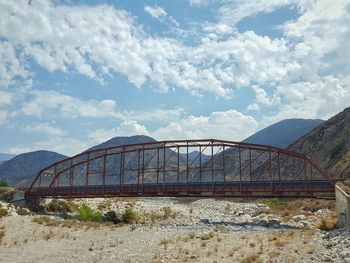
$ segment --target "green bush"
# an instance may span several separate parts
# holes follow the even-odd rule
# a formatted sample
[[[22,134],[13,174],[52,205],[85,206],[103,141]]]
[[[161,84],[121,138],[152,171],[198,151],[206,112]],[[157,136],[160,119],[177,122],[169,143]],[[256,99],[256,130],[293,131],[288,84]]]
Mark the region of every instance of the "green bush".
[[[111,210],[106,213],[105,213],[104,217],[105,221],[112,222],[115,224],[118,224],[122,222],[121,216],[116,213],[116,212]]]
[[[140,217],[138,213],[131,208],[127,208],[122,216],[122,222],[128,224],[137,223],[139,221]]]
[[[7,181],[6,181],[2,179],[0,179],[0,187],[8,187],[8,185]]]
[[[101,222],[102,220],[102,216],[100,212],[98,211],[94,211],[86,204],[84,204],[79,208],[78,213],[78,219],[81,221],[86,221]]]

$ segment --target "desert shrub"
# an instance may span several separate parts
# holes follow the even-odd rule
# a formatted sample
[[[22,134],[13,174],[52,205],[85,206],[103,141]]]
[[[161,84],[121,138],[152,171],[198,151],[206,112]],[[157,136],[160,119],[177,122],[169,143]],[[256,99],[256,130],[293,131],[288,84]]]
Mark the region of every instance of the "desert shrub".
[[[0,187],[8,187],[8,185],[7,181],[6,181],[2,179],[0,179]]]
[[[243,258],[240,262],[241,263],[250,263],[254,262],[258,263],[263,262],[262,259],[260,259],[258,254],[253,254],[249,255]]]
[[[16,212],[17,212],[18,215],[22,216],[31,215],[31,213],[28,209],[22,208],[18,208]]]
[[[86,221],[101,222],[102,220],[102,216],[100,212],[99,211],[95,211],[90,207],[86,204],[83,204],[79,209],[77,218],[82,221]]]
[[[116,212],[111,210],[106,213],[105,213],[104,217],[105,221],[112,222],[115,224],[118,224],[122,222],[121,216],[116,213]]]
[[[169,206],[165,207],[162,208],[164,220],[165,219],[172,217],[174,218],[176,216],[176,212],[172,210]]]
[[[69,209],[68,208],[66,201],[60,200],[55,200],[55,199],[48,203],[45,208],[48,212],[63,213],[67,213]]]
[[[140,220],[140,217],[138,213],[131,208],[130,207],[126,209],[122,216],[122,222],[127,224],[136,223]]]
[[[4,216],[8,215],[8,211],[6,209],[2,208],[0,208],[0,218],[4,217]]]
[[[2,241],[2,240],[5,235],[5,231],[1,230],[0,231],[0,245]]]
[[[263,200],[260,202],[268,206],[272,209],[278,209],[278,210],[287,208],[288,206],[288,204],[277,198],[273,198],[269,199]]]
[[[318,224],[318,228],[321,230],[326,231],[330,231],[336,228],[337,220],[335,216],[331,214],[328,214],[321,218],[321,219]]]

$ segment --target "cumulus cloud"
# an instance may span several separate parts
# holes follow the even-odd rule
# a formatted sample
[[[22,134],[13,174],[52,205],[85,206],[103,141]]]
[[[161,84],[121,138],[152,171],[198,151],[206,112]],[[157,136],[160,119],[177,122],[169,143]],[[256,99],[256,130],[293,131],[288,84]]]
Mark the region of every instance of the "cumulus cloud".
[[[52,136],[62,136],[66,134],[67,133],[58,127],[54,127],[52,124],[45,122],[47,123],[40,123],[36,125],[27,125],[24,129],[24,131],[29,132],[34,132],[43,133]]]
[[[121,123],[119,127],[111,129],[104,129],[104,128],[96,130],[90,133],[88,136],[90,138],[96,143],[100,143],[112,138],[113,137],[120,136],[141,135],[149,135],[149,134],[145,126],[142,125],[133,120],[128,120],[130,121],[125,121]]]
[[[116,102],[112,100],[103,100],[99,101],[95,100],[83,100],[51,90],[33,90],[28,93],[30,97],[29,101],[24,103],[22,110],[23,113],[29,116],[34,116],[41,117],[44,111],[47,110],[53,109],[58,111],[65,116],[69,118],[80,117],[98,118],[99,117],[118,117],[119,115],[115,110],[116,106]]]
[[[179,26],[179,24],[173,17],[168,15],[166,11],[161,7],[157,6],[152,7],[150,6],[145,6],[144,11],[154,18],[155,18],[164,23],[168,23],[175,26]]]
[[[177,121],[172,122],[166,126],[162,127],[151,133],[151,135],[158,140],[167,139],[182,139],[205,138],[216,138],[239,141],[244,139],[256,131],[258,124],[253,117],[245,115],[235,110],[230,110],[226,111],[221,111],[213,112],[207,116],[195,116],[191,115]]]
[[[46,149],[52,151],[53,151],[70,156],[77,154],[84,150],[88,149],[88,144],[85,142],[74,138],[68,137],[64,137],[56,136],[43,141],[40,141],[24,145],[14,146],[9,149],[9,153],[14,154],[18,154],[33,151]]]
[[[8,113],[6,110],[0,110],[0,125],[5,123],[7,121]]]

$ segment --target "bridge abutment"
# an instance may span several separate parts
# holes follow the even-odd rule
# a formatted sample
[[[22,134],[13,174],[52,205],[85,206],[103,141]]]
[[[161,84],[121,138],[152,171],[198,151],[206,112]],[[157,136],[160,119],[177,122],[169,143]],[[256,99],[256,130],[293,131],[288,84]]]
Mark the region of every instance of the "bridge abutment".
[[[350,228],[350,196],[341,186],[337,185],[335,186],[336,196],[336,203],[337,213],[338,225],[339,227],[343,227]]]

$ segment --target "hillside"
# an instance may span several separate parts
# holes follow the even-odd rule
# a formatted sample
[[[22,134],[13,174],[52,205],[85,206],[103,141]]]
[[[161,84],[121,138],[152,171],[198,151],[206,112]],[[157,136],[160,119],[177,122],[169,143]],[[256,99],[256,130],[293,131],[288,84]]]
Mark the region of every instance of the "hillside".
[[[271,145],[274,146],[284,148],[286,147],[310,131],[324,122],[323,120],[317,119],[287,119],[278,122],[263,129],[257,132],[244,140],[244,142],[250,143]]]
[[[0,164],[11,159],[12,158],[16,156],[12,154],[3,153],[0,153]]]
[[[0,178],[5,180],[11,185],[24,185],[28,184],[31,180],[40,170],[53,163],[60,160],[66,158],[66,156],[59,154],[55,152],[45,151],[35,151],[33,152],[25,153],[18,155],[10,160],[0,165]]]
[[[288,149],[304,153],[316,161],[322,168],[326,170],[328,174],[334,178],[344,178],[350,176],[350,107],[345,109],[316,128],[311,131],[289,146]]]

